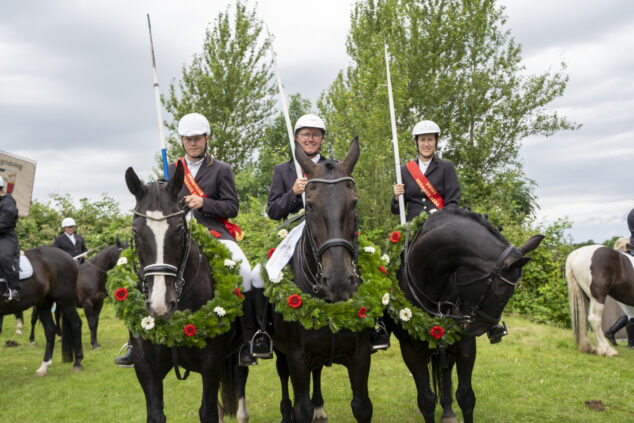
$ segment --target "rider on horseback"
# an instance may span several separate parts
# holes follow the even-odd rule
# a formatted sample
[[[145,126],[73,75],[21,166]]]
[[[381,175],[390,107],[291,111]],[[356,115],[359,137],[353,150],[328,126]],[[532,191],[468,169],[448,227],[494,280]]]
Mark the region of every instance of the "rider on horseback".
[[[628,347],[634,348],[634,317],[629,317],[626,313],[618,318],[612,326],[608,330],[603,332],[605,336],[615,347],[617,344],[615,336],[618,331],[625,327],[628,338]],[[620,237],[614,244],[614,250],[616,250],[626,254],[634,255],[631,249],[632,247],[632,238],[630,238],[629,244],[627,238]],[[633,238],[634,236],[634,208],[628,216],[628,225],[632,233]],[[620,302],[619,306],[624,307]]]
[[[71,217],[67,217],[62,220],[61,227],[64,232],[55,238],[53,246],[62,249],[71,255],[78,263],[82,263],[88,258],[87,249],[83,237],[75,232],[76,221]]]
[[[6,290],[3,296],[7,301],[19,301],[19,291],[20,287],[19,276],[19,256],[20,252],[17,235],[15,230],[18,217],[18,211],[16,203],[11,194],[5,191],[5,182],[4,178],[0,176],[0,284],[5,284]]]

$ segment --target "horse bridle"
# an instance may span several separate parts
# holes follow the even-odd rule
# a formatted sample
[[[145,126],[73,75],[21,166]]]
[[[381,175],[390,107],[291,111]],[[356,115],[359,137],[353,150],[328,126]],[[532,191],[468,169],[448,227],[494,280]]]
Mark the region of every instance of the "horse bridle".
[[[515,282],[510,281],[502,276],[499,272],[504,262],[508,257],[516,249],[511,243],[506,247],[498,257],[492,269],[482,276],[463,282],[455,282],[456,277],[455,272],[452,276],[452,282],[456,283],[459,288],[484,280],[487,281],[486,287],[475,306],[470,307],[470,314],[466,315],[458,315],[454,313],[459,303],[454,303],[442,299],[438,301],[431,299],[414,284],[409,265],[408,254],[408,242],[410,225],[408,222],[407,226],[404,256],[404,263],[406,270],[406,279],[407,285],[418,306],[431,315],[441,318],[450,318],[461,321],[471,322],[477,317],[482,319],[493,325],[499,322],[501,315],[496,318],[490,316],[482,311],[480,308],[486,297],[491,287],[494,278],[499,278],[504,282],[514,287],[519,285],[521,277]],[[437,311],[430,310],[419,298],[416,291],[426,300],[431,303],[436,305]],[[442,313],[442,305],[448,305],[452,307],[449,313]],[[415,240],[421,232],[422,226],[414,238]]]
[[[188,231],[185,215],[189,210],[187,208],[183,208],[178,211],[161,217],[153,217],[135,210],[131,211],[136,215],[154,221],[162,221],[175,216],[181,216],[184,226],[185,237],[184,238],[184,250],[178,267],[166,263],[152,264],[143,267],[142,272],[137,271],[136,265],[134,263],[134,256],[138,258],[140,264],[140,257],[134,253],[136,241],[136,234],[133,230],[133,236],[131,246],[133,254],[133,266],[139,279],[140,287],[141,292],[145,295],[147,290],[146,276],[169,276],[175,278],[175,286],[177,297],[177,302],[180,297],[184,286],[184,274],[185,266],[189,256],[191,239],[191,226],[193,219],[190,222],[190,227]]]
[[[354,245],[345,239],[341,238],[332,238],[327,240],[317,247],[311,227],[309,223],[308,212],[308,207],[305,210],[305,221],[306,233],[311,249],[312,255],[317,265],[317,274],[314,273],[304,265],[302,265],[306,279],[310,284],[312,288],[313,294],[318,295],[322,288],[320,282],[323,271],[321,259],[325,251],[330,248],[336,246],[341,246],[347,249],[353,257],[352,263],[355,274],[357,274],[358,254],[359,236],[358,238],[359,228],[359,222],[358,213],[355,209],[355,220]],[[332,180],[319,178],[309,179],[306,184],[306,190],[309,184],[313,183],[336,184],[342,182],[349,181],[355,184],[354,178],[348,176],[337,178]],[[300,241],[300,249],[302,244]]]

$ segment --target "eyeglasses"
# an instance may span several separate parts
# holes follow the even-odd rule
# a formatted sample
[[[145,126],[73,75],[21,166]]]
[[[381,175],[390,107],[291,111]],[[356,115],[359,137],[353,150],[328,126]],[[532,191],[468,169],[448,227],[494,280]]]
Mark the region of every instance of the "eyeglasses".
[[[195,136],[181,136],[182,142],[194,143],[198,143],[203,141],[207,138],[206,137],[205,135],[199,135]]]
[[[311,138],[315,139],[319,139],[323,137],[323,135],[320,131],[319,133],[299,133],[298,135],[301,139],[306,140],[307,140]]]

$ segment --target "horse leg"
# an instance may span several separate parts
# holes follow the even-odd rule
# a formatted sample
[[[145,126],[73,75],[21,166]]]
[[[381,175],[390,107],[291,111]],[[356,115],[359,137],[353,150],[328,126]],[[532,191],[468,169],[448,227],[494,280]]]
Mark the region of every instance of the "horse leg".
[[[430,357],[430,353],[427,347],[422,352],[415,349],[413,345],[404,340],[401,344],[401,354],[406,365],[412,374],[414,379],[417,390],[417,405],[424,418],[426,423],[434,423],[434,414],[436,403],[436,396],[431,390],[428,367]]]
[[[97,335],[98,317],[102,307],[103,301],[98,301],[94,303],[90,300],[86,300],[83,306],[90,332],[91,345],[94,350],[101,348],[97,340]]]
[[[369,346],[365,348],[357,348],[356,354],[353,358],[351,363],[348,367],[348,373],[352,390],[353,396],[351,403],[352,412],[357,421],[363,423],[369,423],[372,419],[373,407],[369,397],[368,386],[368,382],[371,360]]]
[[[591,298],[588,319],[597,341],[597,345],[596,354],[610,357],[618,355],[618,352],[610,346],[603,332],[601,323],[604,309],[604,305]]]
[[[462,411],[464,423],[473,423],[473,413],[476,401],[475,394],[472,387],[471,381],[476,355],[476,338],[473,336],[465,336],[457,344],[458,351],[456,360],[457,364],[458,386],[456,393],[456,399]]]
[[[248,377],[249,370],[249,366],[242,366],[236,365],[233,371],[237,372],[237,376],[239,381],[238,408],[236,416],[238,423],[248,423],[249,417],[248,410],[246,404],[246,385]]]
[[[62,323],[64,327],[62,331],[62,347],[63,353],[71,362],[74,353],[75,360],[72,371],[75,372],[83,370],[81,362],[83,358],[83,350],[81,338],[81,330],[82,322],[77,312],[75,304],[71,304],[63,308],[63,311]],[[58,303],[58,309],[61,307]]]
[[[163,394],[163,380],[172,367],[171,357],[167,348],[163,347],[154,346],[137,338],[131,337],[130,342],[133,347],[134,363],[134,369],[138,380],[143,390],[146,402],[147,423],[166,423],[166,417],[163,411],[164,407]]]
[[[290,377],[293,388],[295,401],[292,412],[293,422],[298,423],[311,423],[313,415],[313,406],[310,400],[310,371],[306,366],[301,356],[301,352],[297,351],[292,351],[287,357]]]
[[[436,362],[439,367],[440,398],[440,402],[443,412],[442,411],[441,423],[459,423],[452,408],[453,399],[452,396],[452,373],[455,362],[454,355],[449,353],[445,355],[446,362]],[[439,357],[435,357],[434,360],[438,360]]]
[[[52,358],[55,341],[55,325],[50,310],[50,306],[45,305],[37,309],[37,314],[43,326],[46,339],[46,345],[44,357],[41,365],[35,373],[35,377],[42,377],[47,375],[47,370],[52,363]]]
[[[34,333],[36,324],[38,319],[38,311],[36,306],[33,306],[32,310],[31,321],[31,330],[29,338],[30,343],[31,347],[35,345],[35,337]]]
[[[280,402],[280,411],[282,415],[282,423],[292,423],[292,404],[290,400],[288,385],[289,377],[289,373],[287,357],[276,349],[275,348],[276,362],[276,368],[281,384],[282,398]]]
[[[312,372],[313,384],[313,392],[311,401],[314,407],[313,422],[318,423],[327,423],[328,419],[323,407],[324,406],[324,402],[321,390],[321,374],[324,366],[320,366],[320,367]]]
[[[200,406],[199,410],[200,423],[215,423],[219,422],[219,412],[218,393],[220,386],[220,367],[216,361],[219,360],[210,360],[209,365],[205,366],[202,376],[203,387],[201,408]]]
[[[16,321],[16,335],[20,335],[22,334],[23,326],[23,312],[21,311],[17,313],[15,313]]]

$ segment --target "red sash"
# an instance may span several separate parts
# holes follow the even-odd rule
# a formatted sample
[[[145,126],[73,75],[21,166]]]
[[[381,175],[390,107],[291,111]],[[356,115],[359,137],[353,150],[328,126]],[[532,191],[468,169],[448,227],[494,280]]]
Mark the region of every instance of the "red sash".
[[[444,201],[437,191],[430,182],[425,176],[422,172],[418,164],[414,161],[409,161],[406,166],[414,180],[421,189],[424,194],[431,200],[438,210],[442,210],[444,207]]]
[[[186,162],[184,158],[177,159],[183,164],[185,172],[184,179],[184,183],[191,194],[196,195],[203,198],[207,198],[207,196],[197,183],[187,166]],[[244,235],[239,226],[226,219],[215,216],[215,219],[223,223],[230,235],[239,242],[243,239]],[[209,230],[210,234],[218,238],[222,235],[215,230]]]

